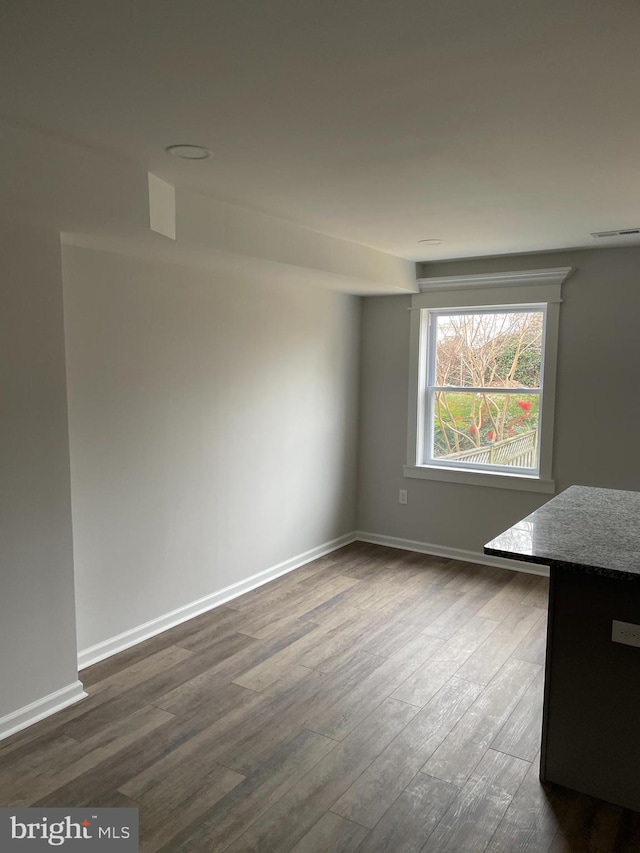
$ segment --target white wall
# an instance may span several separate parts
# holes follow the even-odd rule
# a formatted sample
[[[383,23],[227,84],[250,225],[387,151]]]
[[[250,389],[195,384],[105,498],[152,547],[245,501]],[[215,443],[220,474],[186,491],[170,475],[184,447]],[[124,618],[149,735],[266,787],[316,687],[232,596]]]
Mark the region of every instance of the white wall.
[[[640,455],[638,451],[638,426],[640,422],[640,395],[638,391],[640,292],[640,248],[537,254],[424,265],[418,274],[437,276],[572,266],[577,269],[563,286],[560,322],[554,465],[557,492],[573,484],[640,490]],[[358,523],[359,530],[480,553],[488,540],[548,500],[550,496],[510,490],[403,478],[402,467],[406,456],[409,344],[409,297],[366,297],[363,310]],[[398,505],[399,488],[408,489],[408,506]]]
[[[3,262],[0,294],[0,718],[77,682],[73,564],[64,352],[64,339],[59,235],[4,222],[0,226],[0,256]]]
[[[63,248],[63,264],[79,649],[83,650],[353,530],[354,520],[360,300],[319,288],[228,277],[206,271],[67,246]]]

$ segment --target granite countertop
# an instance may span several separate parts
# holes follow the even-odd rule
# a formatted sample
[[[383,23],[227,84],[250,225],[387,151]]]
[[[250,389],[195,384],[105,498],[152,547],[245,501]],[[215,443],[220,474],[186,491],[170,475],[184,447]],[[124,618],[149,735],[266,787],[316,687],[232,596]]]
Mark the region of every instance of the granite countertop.
[[[640,579],[640,492],[636,492],[580,486],[572,486],[545,504],[527,517],[492,540],[483,548],[486,554],[516,559],[528,562],[557,565],[618,578]]]

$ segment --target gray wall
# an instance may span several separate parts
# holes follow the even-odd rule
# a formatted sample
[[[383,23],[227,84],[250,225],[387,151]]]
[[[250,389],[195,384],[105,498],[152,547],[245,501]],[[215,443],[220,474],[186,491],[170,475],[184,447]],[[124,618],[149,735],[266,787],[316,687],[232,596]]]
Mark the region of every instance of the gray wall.
[[[0,718],[77,681],[73,563],[64,351],[64,338],[59,235],[3,222],[0,226],[0,255],[2,259],[2,280],[0,291]]]
[[[561,310],[554,450],[554,474],[558,492],[573,484],[640,490],[640,453],[637,434],[640,421],[640,394],[637,389],[640,357],[640,248],[538,254],[425,265],[417,274],[439,276],[566,266],[577,268],[564,285]],[[479,552],[486,541],[547,500],[549,496],[503,489],[402,478],[406,452],[410,297],[372,297],[364,300],[362,337],[361,416],[359,476],[358,530]],[[398,489],[408,489],[408,506],[398,505]]]
[[[360,300],[321,288],[244,278],[65,246],[63,259],[79,649],[84,649],[354,530]]]

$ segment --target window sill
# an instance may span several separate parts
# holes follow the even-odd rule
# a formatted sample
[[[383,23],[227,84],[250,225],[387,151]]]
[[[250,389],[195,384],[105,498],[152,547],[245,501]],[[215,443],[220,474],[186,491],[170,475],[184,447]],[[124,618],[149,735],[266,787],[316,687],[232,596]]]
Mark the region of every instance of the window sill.
[[[519,490],[555,494],[555,481],[532,476],[514,475],[504,473],[472,471],[424,465],[418,466],[407,466],[403,469],[405,477],[459,483],[469,485],[486,486],[504,489]]]

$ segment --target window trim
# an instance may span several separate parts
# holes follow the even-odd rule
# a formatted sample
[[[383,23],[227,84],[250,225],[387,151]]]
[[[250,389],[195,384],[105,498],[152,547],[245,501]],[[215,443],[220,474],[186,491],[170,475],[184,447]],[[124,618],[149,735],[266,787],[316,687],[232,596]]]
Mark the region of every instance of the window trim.
[[[553,428],[555,408],[556,374],[561,286],[574,268],[560,268],[469,276],[461,276],[418,280],[421,292],[412,296],[410,333],[409,401],[407,442],[407,463],[403,469],[405,477],[550,493],[556,492],[552,473]],[[513,308],[545,306],[545,333],[543,347],[541,402],[542,410],[539,431],[539,468],[537,474],[511,473],[504,470],[473,469],[462,465],[422,463],[422,449],[425,445],[426,415],[427,334],[423,326],[428,321],[429,311]]]

